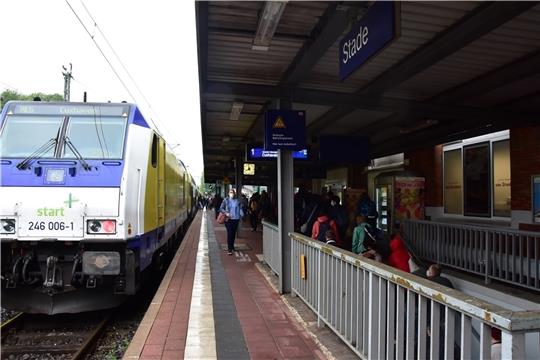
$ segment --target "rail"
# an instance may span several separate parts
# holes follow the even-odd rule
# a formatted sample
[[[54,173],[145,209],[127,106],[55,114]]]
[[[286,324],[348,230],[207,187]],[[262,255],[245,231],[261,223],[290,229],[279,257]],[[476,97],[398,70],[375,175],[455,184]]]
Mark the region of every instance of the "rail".
[[[408,220],[403,223],[405,241],[412,247],[415,254],[421,258],[451,267],[484,276],[486,283],[493,279],[535,290],[540,292],[540,233],[528,232],[506,229],[463,225],[429,221],[418,221]]]
[[[264,221],[262,221],[263,233],[263,252],[264,262],[269,265],[269,266],[275,274],[279,276],[280,262],[281,257],[280,250],[280,242],[277,225]]]
[[[365,359],[439,358],[453,359],[455,355],[463,359],[491,359],[491,328],[496,327],[502,331],[502,359],[538,358],[540,352],[537,334],[540,330],[540,311],[528,311],[514,312],[418,277],[338,248],[324,244],[297,233],[291,233],[292,249],[292,290],[317,314],[319,323],[324,323],[336,333],[356,354]],[[478,340],[472,336],[474,329],[481,335]]]

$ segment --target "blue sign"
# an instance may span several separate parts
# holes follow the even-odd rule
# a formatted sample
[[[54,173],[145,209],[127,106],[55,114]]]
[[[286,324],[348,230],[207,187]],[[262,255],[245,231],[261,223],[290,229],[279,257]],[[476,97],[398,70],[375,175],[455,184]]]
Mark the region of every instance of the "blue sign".
[[[399,24],[400,16],[400,8],[399,3],[391,1],[376,1],[358,23],[354,24],[351,31],[340,41],[339,51],[340,73],[340,81],[345,80],[348,76],[365,63],[373,56],[400,35],[400,28]]]
[[[301,150],[306,148],[305,133],[306,126],[305,111],[297,110],[268,110],[265,115],[265,137],[264,150],[276,150],[280,149],[287,150]]]
[[[260,160],[278,158],[278,153],[274,150],[265,150],[262,148],[250,148],[247,159],[250,160]],[[307,148],[299,151],[293,151],[293,159],[308,159],[308,153]]]

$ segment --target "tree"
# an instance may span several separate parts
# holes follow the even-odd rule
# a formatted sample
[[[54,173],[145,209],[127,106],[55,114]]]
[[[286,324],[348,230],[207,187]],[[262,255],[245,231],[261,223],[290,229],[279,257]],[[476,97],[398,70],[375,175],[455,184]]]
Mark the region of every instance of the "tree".
[[[43,101],[63,101],[63,96],[60,94],[47,94],[39,92],[33,93],[28,95],[22,94],[12,90],[4,90],[0,95],[0,110],[7,101],[16,100],[20,100],[31,101],[38,97]]]

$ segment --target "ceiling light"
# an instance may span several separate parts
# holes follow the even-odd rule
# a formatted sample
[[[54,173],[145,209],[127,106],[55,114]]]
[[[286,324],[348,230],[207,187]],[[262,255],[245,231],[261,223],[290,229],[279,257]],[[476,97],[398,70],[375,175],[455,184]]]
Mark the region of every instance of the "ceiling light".
[[[244,105],[244,103],[240,102],[234,102],[232,106],[231,112],[230,115],[230,120],[239,120],[241,112],[242,112]]]
[[[252,45],[253,50],[267,51],[268,50],[273,37],[287,2],[285,1],[268,1],[266,2],[259,18],[258,28]]]

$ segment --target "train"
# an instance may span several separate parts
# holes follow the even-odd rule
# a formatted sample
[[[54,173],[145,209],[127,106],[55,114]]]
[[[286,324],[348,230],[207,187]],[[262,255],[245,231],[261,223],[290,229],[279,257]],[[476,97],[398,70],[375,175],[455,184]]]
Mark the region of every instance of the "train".
[[[189,222],[196,215],[198,191],[194,180],[182,161],[176,157],[162,136],[151,127],[136,104],[126,103],[94,103],[9,101],[2,109],[0,121],[0,235],[1,253],[1,303],[3,308],[31,313],[53,314],[82,312],[116,307],[144,287],[146,274],[162,268],[174,253]]]

